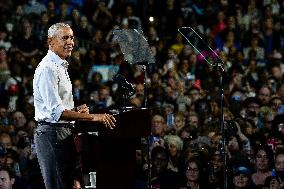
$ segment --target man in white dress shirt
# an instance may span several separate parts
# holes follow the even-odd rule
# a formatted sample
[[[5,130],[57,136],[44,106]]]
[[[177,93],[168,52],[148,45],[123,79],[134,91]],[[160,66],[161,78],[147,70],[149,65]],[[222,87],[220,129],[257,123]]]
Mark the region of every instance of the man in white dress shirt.
[[[89,109],[85,104],[74,108],[72,89],[72,85],[67,71],[68,63],[65,59],[70,56],[74,46],[74,38],[72,28],[67,24],[61,23],[57,23],[48,28],[48,41],[49,49],[47,54],[39,64],[34,74],[33,87],[35,114],[35,119],[38,123],[34,138],[37,155],[45,185],[47,189],[71,189],[73,186],[76,157],[76,153],[75,146],[72,134],[72,129],[74,126],[74,121],[88,121],[101,122],[108,128],[112,129],[115,125],[115,119],[112,115],[106,114],[89,114]]]

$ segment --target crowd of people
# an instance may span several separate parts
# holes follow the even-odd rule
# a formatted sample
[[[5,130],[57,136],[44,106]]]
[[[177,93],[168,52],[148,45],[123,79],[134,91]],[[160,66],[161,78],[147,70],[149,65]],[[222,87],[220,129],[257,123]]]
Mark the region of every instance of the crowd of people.
[[[147,151],[142,140],[141,149],[137,149],[137,188],[147,188],[149,168],[151,172],[151,188],[161,189],[206,188],[246,188],[284,188],[284,65],[283,61],[284,37],[284,2],[280,0],[222,0],[218,1],[208,0],[201,1],[195,0],[72,0],[68,1],[34,0],[13,0],[0,3],[0,172],[0,188],[22,188],[33,189],[44,188],[34,148],[33,135],[35,127],[32,82],[35,69],[47,51],[47,32],[49,27],[56,22],[68,23],[74,31],[76,46],[69,60],[69,72],[73,87],[73,94],[75,105],[86,104],[90,107],[90,111],[112,108],[124,105],[117,83],[113,79],[113,74],[120,74],[133,84],[135,91],[127,100],[127,106],[140,108],[146,106],[152,110],[151,122],[150,151],[151,159],[147,159]],[[120,29],[127,31],[134,29],[147,39],[151,53],[155,61],[148,64],[147,69],[139,64],[130,64],[122,48],[114,42],[113,29]],[[191,40],[197,40],[189,35],[193,32],[187,27],[192,27],[204,40],[204,44],[208,44],[212,49],[198,45],[203,42],[198,38],[196,48]],[[135,54],[141,53],[148,47],[142,44]],[[224,169],[228,176],[224,179]]]

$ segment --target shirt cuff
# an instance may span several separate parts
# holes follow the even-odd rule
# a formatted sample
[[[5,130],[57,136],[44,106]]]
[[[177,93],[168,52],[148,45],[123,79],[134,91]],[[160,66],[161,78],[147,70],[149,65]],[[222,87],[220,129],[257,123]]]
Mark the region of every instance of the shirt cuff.
[[[52,117],[55,122],[58,122],[62,114],[65,109],[62,105],[59,105],[52,113]]]

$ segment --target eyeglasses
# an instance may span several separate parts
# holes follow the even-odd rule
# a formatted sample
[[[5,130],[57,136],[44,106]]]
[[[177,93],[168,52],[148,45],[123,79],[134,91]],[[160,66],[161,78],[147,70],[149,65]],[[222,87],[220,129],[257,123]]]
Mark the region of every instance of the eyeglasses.
[[[200,171],[196,168],[194,168],[188,167],[186,171],[189,172],[191,172],[196,173]]]

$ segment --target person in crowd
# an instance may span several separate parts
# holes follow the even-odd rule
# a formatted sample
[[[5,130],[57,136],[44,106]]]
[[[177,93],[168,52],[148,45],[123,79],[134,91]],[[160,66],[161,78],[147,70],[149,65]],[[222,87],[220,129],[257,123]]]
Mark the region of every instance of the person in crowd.
[[[19,97],[23,97],[22,95],[23,91],[21,86],[22,80],[22,74],[23,70],[22,70],[20,65],[18,64],[13,64],[15,65],[11,65],[10,70],[11,73],[7,79],[4,86],[5,93],[8,94],[8,111],[11,112],[15,111],[18,108],[17,105],[18,100],[20,100]]]
[[[275,64],[271,66],[271,72],[272,76],[276,79],[277,86],[279,86],[283,85],[283,79],[284,81],[283,73],[283,69],[281,68],[281,64]]]
[[[200,93],[200,89],[196,87],[192,86],[194,87],[191,87],[188,91],[189,96],[191,100],[192,104],[198,100],[202,98]]]
[[[259,90],[257,94],[257,97],[260,101],[262,105],[268,105],[269,101],[270,101],[272,94],[272,93],[271,89],[267,86],[262,86]]]
[[[24,4],[23,9],[23,14],[25,15],[34,14],[36,16],[37,14],[37,16],[41,15],[41,13],[45,12],[47,10],[45,5],[40,2],[39,2],[36,0],[28,0],[28,2]]]
[[[1,168],[0,171],[0,189],[13,189],[13,185],[15,181],[15,179],[13,175],[9,170]]]
[[[248,59],[249,57],[249,52],[253,50],[256,52],[256,60],[263,60],[264,58],[264,48],[260,46],[260,40],[258,36],[256,34],[254,37],[253,35],[250,42],[250,46],[244,48],[244,51],[245,59]]]
[[[4,147],[4,151],[8,149],[12,149],[13,147],[13,142],[11,137],[8,133],[2,132],[0,136],[0,144],[3,149]]]
[[[6,48],[0,47],[0,82],[2,86],[6,81],[8,78],[10,74],[9,66],[8,66],[9,64],[7,52],[5,49]],[[3,94],[2,90],[3,90],[1,85],[1,91]]]
[[[272,171],[273,161],[273,153],[270,147],[268,146],[261,146],[256,150],[255,161],[255,171],[251,176],[252,181],[255,186],[261,187],[264,185],[265,181],[266,178],[271,175]]]
[[[11,121],[16,128],[18,129],[22,128],[26,125],[27,121],[26,117],[23,112],[19,111],[16,111],[12,113]]]
[[[12,51],[20,53],[23,57],[27,58],[31,58],[39,53],[38,45],[36,37],[34,35],[33,30],[33,26],[31,22],[27,20],[24,20],[21,26],[22,27],[20,33],[21,31],[22,35],[19,35],[18,38],[15,39],[14,49],[12,49]]]
[[[7,110],[5,107],[6,106],[1,106],[0,104],[0,127],[6,128],[7,126],[8,128],[9,120]]]
[[[255,125],[257,125],[259,123],[259,119],[258,118],[260,110],[261,102],[255,97],[249,97],[245,99],[243,103],[243,106],[245,114],[245,118],[253,120]]]
[[[180,83],[178,89],[178,96],[176,101],[177,105],[177,107],[178,111],[183,112],[185,113],[187,108],[191,105],[191,100],[187,94],[186,93],[186,86],[184,84]]]
[[[97,101],[95,101],[95,108],[98,109],[105,109],[110,107],[115,104],[114,103],[114,102],[111,95],[111,90],[108,86],[104,85],[100,87],[98,93]]]
[[[99,26],[103,31],[107,30],[110,24],[108,24],[112,21],[113,17],[112,13],[107,5],[105,1],[99,1],[95,7],[96,7],[94,11],[91,19],[92,23],[95,27]]]
[[[275,96],[271,98],[270,103],[269,103],[271,108],[272,108],[274,112],[277,112],[277,114],[281,114],[283,112],[281,112],[282,110],[281,109],[284,104],[283,100],[278,96]]]
[[[212,152],[212,156],[211,156],[210,160],[209,177],[208,175],[209,183],[209,188],[215,189],[222,188],[223,188],[224,183],[223,176],[223,164],[222,157],[223,159],[221,152],[218,150],[216,150]]]
[[[198,128],[199,124],[199,116],[196,112],[192,112],[191,114],[190,112],[187,118],[188,123],[189,127]]]
[[[75,124],[71,121],[77,120],[99,122],[103,124],[108,128],[112,129],[115,125],[115,118],[109,114],[90,114],[86,104],[75,107],[72,94],[72,85],[67,71],[68,63],[65,58],[70,57],[74,46],[74,37],[72,29],[68,24],[62,23],[56,23],[48,28],[48,43],[49,49],[46,55],[39,64],[35,72],[33,83],[33,88],[35,112],[35,120],[39,123],[34,136],[37,156],[39,161],[46,188],[51,189],[65,189],[73,187],[75,166],[76,160],[76,151],[71,130]]]
[[[151,188],[160,189],[178,189],[178,177],[177,173],[167,168],[169,160],[169,153],[164,147],[158,146],[154,148],[153,149],[151,155],[152,170],[151,179]]]
[[[284,100],[284,84],[282,83],[279,87],[277,91],[277,95],[283,100]]]
[[[247,166],[240,165],[235,168],[234,167],[233,173],[232,184],[233,182],[232,187],[235,189],[253,189],[253,185],[252,185],[250,177],[251,171]]]
[[[274,167],[275,165],[275,171],[273,171],[273,175],[272,176],[276,177],[279,182],[279,188],[283,188],[284,186],[284,181],[283,183],[284,179],[284,148],[280,148],[276,151],[275,156],[275,162]]]
[[[0,27],[0,48],[5,49],[3,50],[9,51],[9,49],[10,49],[12,45],[8,38],[8,32],[6,28],[4,27]],[[1,64],[5,63],[4,61],[3,63],[1,59]]]
[[[194,189],[208,188],[208,177],[205,172],[203,166],[199,160],[195,158],[192,158],[188,160],[188,162],[184,165],[186,165],[185,170],[185,179],[180,188],[181,189],[189,188]]]
[[[152,135],[160,137],[163,137],[165,135],[166,129],[166,124],[165,119],[162,115],[156,114],[154,116],[153,114],[151,125],[151,129]]]
[[[168,169],[169,169],[175,172],[178,172],[181,166],[181,154],[183,147],[183,142],[179,136],[175,135],[166,135],[164,138],[165,142],[165,146],[166,148],[169,152],[169,158]]]
[[[280,189],[281,184],[280,186],[281,181],[274,176],[269,176],[265,181],[264,187],[262,188],[267,189]]]
[[[185,127],[186,127],[186,118],[183,112],[177,112],[174,117],[174,126],[173,126],[175,130],[176,135],[177,134],[180,133],[180,130]]]

